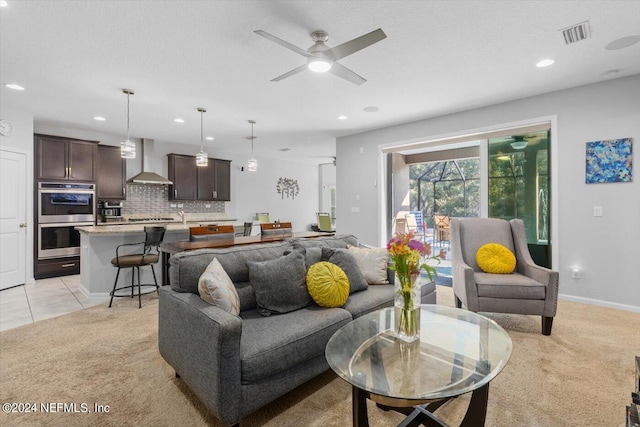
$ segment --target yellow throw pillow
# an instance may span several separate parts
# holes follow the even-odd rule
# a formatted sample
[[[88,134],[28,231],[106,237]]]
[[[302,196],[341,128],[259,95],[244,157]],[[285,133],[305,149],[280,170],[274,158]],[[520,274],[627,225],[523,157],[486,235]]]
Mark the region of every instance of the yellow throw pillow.
[[[314,264],[310,267],[307,273],[307,289],[312,298],[319,306],[326,307],[340,307],[345,304],[349,295],[350,286],[349,281],[344,271],[338,266],[329,262],[323,261]]]
[[[476,261],[481,270],[487,273],[500,274],[509,274],[513,272],[516,266],[516,259],[513,253],[506,247],[497,243],[488,243],[479,248],[476,254]]]

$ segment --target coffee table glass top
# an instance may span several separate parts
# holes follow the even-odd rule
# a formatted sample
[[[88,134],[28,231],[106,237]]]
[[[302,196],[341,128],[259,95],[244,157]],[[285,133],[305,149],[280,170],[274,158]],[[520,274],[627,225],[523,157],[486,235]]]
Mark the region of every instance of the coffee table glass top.
[[[332,336],[326,347],[326,359],[332,369],[341,377],[352,385],[375,395],[392,398],[420,401],[456,396],[476,389],[492,380],[502,369],[509,359],[512,349],[511,339],[501,326],[490,319],[472,312],[440,305],[422,305],[420,315],[420,340],[412,343],[406,343],[397,339],[394,334],[394,307],[386,308],[358,318],[343,327]]]

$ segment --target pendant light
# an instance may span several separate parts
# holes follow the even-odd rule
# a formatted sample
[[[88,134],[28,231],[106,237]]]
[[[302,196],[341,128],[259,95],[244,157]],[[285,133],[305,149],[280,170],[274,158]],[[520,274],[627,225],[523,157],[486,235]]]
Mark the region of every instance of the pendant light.
[[[257,137],[254,136],[254,124],[257,123],[253,120],[251,120],[247,121],[251,124],[251,137],[247,138],[251,140],[251,157],[247,162],[247,170],[251,172],[253,172],[257,171],[258,166],[258,162],[257,161],[254,157],[253,152],[254,145],[254,141]]]
[[[127,137],[125,141],[121,142],[121,157],[127,159],[132,159],[136,157],[136,147],[135,143],[131,141],[129,137],[130,125],[130,114],[129,99],[130,95],[134,95],[134,91],[129,89],[124,89],[121,91],[127,95]]]
[[[203,127],[203,115],[207,110],[204,108],[200,107],[196,109],[200,112],[201,118],[201,149],[196,155],[196,166],[203,167],[208,165],[208,154],[203,151],[204,138]]]

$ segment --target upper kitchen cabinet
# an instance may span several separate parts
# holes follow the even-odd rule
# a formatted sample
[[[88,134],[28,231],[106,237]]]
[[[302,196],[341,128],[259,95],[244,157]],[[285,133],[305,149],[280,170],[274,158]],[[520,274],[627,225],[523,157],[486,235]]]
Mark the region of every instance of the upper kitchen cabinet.
[[[196,200],[197,176],[195,161],[195,157],[175,154],[168,154],[168,179],[174,183],[169,186],[169,200]]]
[[[126,159],[122,158],[120,147],[99,145],[97,150],[98,155],[97,178],[96,182],[97,188],[97,200],[122,200],[126,199]]]
[[[191,156],[175,154],[168,154],[169,178],[174,184],[170,186],[169,197],[172,200],[190,200],[213,201],[230,201],[230,175],[231,169],[229,160],[215,159],[209,158],[207,167],[197,167],[195,161],[195,157]]]
[[[230,161],[226,160],[216,159],[209,158],[207,167],[197,167],[197,199],[207,201],[230,201]]]
[[[98,142],[94,141],[84,141],[67,138],[43,135],[35,135],[36,155],[36,177],[38,180],[71,181],[95,181],[96,177],[97,153]]]

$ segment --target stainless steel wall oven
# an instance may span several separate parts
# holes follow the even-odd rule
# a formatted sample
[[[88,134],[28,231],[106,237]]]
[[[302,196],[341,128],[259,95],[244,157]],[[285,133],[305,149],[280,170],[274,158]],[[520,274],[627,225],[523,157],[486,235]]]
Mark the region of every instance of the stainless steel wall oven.
[[[95,189],[95,184],[40,182],[38,186],[38,233],[37,237],[38,243],[37,248],[39,260],[54,258],[78,256],[80,252],[80,237],[79,232],[75,230],[75,226],[82,226],[95,225],[96,212]]]

